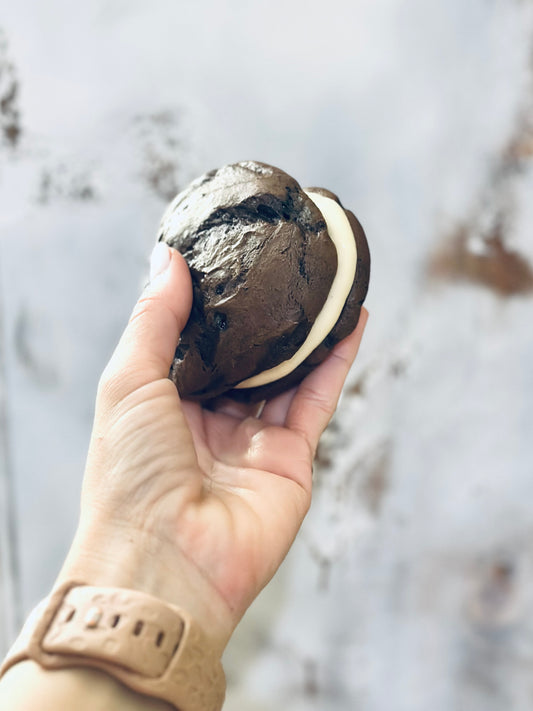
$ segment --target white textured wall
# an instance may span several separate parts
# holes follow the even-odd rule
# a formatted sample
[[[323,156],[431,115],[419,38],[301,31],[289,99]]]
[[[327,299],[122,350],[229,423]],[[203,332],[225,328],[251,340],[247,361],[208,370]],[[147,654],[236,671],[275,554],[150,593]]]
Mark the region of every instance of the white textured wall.
[[[227,651],[228,710],[445,711],[526,711],[533,707],[533,272],[533,66],[533,4],[527,0],[357,0],[183,1],[97,0],[87,3],[17,1],[5,7],[0,21],[6,41],[0,51],[0,100],[16,82],[19,92],[0,117],[0,245],[3,375],[0,393],[8,424],[0,465],[0,494],[9,471],[14,491],[22,610],[46,594],[73,533],[96,382],[142,284],[159,217],[172,191],[203,170],[250,157],[279,165],[305,184],[332,188],[362,218],[372,250],[373,270],[368,306],[371,316],[364,343],[337,416],[320,449],[313,507],[296,544],[278,575],[249,612]],[[0,551],[3,595],[9,592],[5,545]]]

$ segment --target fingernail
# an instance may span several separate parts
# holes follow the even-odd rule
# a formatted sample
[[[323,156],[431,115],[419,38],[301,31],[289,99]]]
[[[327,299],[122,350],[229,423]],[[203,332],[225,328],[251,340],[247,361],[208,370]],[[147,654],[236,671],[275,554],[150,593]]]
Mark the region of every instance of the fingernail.
[[[166,269],[170,263],[171,257],[171,253],[167,244],[163,242],[158,242],[153,249],[150,260],[150,282],[154,279]]]

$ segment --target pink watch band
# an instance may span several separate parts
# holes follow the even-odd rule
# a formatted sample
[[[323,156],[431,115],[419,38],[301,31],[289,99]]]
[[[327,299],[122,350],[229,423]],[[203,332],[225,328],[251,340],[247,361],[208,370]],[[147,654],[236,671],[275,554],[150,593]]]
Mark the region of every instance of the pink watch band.
[[[119,588],[95,587],[69,581],[59,587],[34,610],[0,669],[0,677],[13,665],[25,659],[33,659],[46,669],[88,666],[103,670],[137,692],[167,701],[180,711],[220,711],[224,700],[225,678],[221,663],[203,631],[185,611],[142,592]]]

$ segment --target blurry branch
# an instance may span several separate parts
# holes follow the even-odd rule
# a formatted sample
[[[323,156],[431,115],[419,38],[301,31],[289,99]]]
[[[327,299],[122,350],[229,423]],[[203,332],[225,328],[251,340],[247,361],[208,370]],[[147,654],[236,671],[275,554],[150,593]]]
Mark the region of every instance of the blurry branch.
[[[134,123],[137,135],[143,154],[142,178],[153,192],[166,202],[174,198],[180,189],[181,161],[184,147],[180,132],[180,121],[175,112],[170,110],[164,110],[150,114],[137,116]]]
[[[531,168],[533,157],[533,48],[531,54],[529,84],[527,94],[516,118],[514,130],[502,149],[478,202],[468,217],[448,234],[439,248],[431,255],[427,265],[427,275],[431,280],[464,281],[488,288],[503,297],[533,293],[533,268],[525,257],[510,246],[509,241],[516,209],[516,178]]]
[[[4,33],[0,28],[0,134],[3,143],[13,147],[17,145],[21,135],[20,114],[18,106],[19,83],[18,83],[14,67],[8,56],[8,44]]]
[[[20,621],[20,589],[17,553],[17,541],[15,519],[15,509],[13,493],[13,482],[10,452],[9,420],[5,364],[4,318],[4,305],[3,292],[0,287],[0,659],[4,655],[10,643],[12,643]]]

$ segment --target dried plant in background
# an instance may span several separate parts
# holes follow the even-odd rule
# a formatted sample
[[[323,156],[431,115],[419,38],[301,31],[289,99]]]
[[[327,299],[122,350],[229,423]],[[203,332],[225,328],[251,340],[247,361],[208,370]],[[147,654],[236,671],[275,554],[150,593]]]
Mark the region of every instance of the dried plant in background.
[[[42,169],[39,180],[37,195],[37,201],[43,204],[47,204],[55,199],[63,199],[77,201],[90,201],[97,198],[97,192],[90,169],[76,165],[73,159],[68,162],[60,162],[54,165],[50,164]]]
[[[500,153],[477,205],[466,219],[451,231],[437,250],[431,255],[427,265],[427,275],[431,280],[464,281],[488,288],[503,298],[533,293],[533,267],[525,256],[511,246],[510,239],[516,207],[515,191],[518,177],[531,167],[533,159],[533,55],[532,51],[530,85],[528,95],[517,118],[514,131]]]
[[[19,85],[13,63],[9,60],[7,39],[4,32],[0,29],[0,135],[3,143],[14,148],[18,144],[21,134],[20,113],[18,103]]]
[[[183,145],[180,136],[180,124],[176,113],[169,109],[150,114],[137,116],[134,121],[141,145],[143,160],[142,177],[150,189],[166,202],[171,200],[179,191],[181,179],[181,157]]]
[[[454,281],[465,281],[489,288],[502,297],[531,293],[533,289],[533,269],[525,258],[506,244],[504,225],[498,220],[486,231],[481,234],[472,235],[476,227],[470,223],[461,225],[430,260],[429,267],[429,274],[432,279]]]

